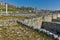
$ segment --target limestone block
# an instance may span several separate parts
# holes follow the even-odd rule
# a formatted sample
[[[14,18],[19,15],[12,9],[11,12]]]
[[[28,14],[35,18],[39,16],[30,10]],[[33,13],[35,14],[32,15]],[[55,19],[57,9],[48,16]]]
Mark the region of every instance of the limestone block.
[[[60,19],[60,14],[58,14],[57,15]]]
[[[57,14],[53,14],[53,19],[57,19]]]

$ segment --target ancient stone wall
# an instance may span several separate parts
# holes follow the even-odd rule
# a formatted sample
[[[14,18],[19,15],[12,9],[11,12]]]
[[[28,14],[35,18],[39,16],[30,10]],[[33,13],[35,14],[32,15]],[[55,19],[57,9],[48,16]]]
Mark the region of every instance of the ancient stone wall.
[[[22,20],[19,22],[23,22],[22,23],[34,28],[34,29],[38,28],[36,29],[40,29],[42,22],[42,17],[37,17],[39,18],[35,18]]]

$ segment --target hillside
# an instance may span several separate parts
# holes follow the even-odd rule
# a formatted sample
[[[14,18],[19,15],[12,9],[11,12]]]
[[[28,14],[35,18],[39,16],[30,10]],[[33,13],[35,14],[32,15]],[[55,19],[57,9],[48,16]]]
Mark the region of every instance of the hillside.
[[[14,11],[18,10],[16,7],[16,6],[11,5],[7,3],[8,5],[8,11]],[[6,7],[6,3],[0,2],[0,11],[5,11]]]
[[[26,11],[30,11],[29,10],[33,11],[34,9],[35,8],[29,7],[22,7],[24,6],[20,7],[16,7],[15,5],[12,5],[8,3],[7,2],[8,6],[8,11],[24,11],[22,12]],[[2,2],[0,2],[0,11],[5,11],[6,9],[6,3]]]

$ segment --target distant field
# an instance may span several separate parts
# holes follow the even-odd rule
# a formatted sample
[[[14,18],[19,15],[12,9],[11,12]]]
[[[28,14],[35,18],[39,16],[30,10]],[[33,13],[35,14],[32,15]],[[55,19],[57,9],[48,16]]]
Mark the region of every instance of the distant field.
[[[24,19],[25,18],[36,17],[37,16],[38,18],[38,15],[26,14],[25,16],[25,14],[21,16],[11,16],[13,15],[7,16],[3,16],[5,15],[0,16],[0,19],[3,19],[14,18]]]

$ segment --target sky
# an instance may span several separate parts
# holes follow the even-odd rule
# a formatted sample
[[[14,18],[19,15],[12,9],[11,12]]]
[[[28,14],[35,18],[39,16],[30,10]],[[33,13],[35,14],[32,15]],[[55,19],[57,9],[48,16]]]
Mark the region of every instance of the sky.
[[[31,7],[39,9],[43,9],[47,10],[45,9],[50,10],[60,10],[60,0],[2,0],[3,2],[10,3],[11,4],[19,7],[23,6],[27,7]]]

